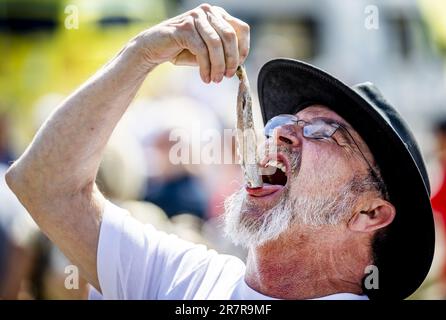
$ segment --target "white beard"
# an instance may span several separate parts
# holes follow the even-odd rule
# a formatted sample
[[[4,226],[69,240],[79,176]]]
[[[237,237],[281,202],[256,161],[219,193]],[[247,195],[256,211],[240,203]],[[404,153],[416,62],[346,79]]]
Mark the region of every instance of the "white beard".
[[[227,236],[230,237],[235,244],[248,248],[253,245],[261,245],[271,240],[277,239],[291,224],[294,219],[290,201],[287,201],[286,196],[282,196],[277,205],[255,218],[251,218],[246,215],[243,208],[246,192],[242,189],[229,196],[225,201],[225,226],[224,230]]]
[[[236,192],[227,198],[225,202],[225,233],[236,244],[248,248],[252,246],[259,246],[269,241],[275,240],[293,224],[305,225],[316,227],[326,225],[335,225],[340,223],[346,219],[350,214],[357,196],[354,191],[361,183],[361,179],[355,177],[340,190],[336,190],[327,193],[314,196],[315,195],[300,194],[290,197],[290,191],[287,187],[276,205],[262,213],[254,214],[249,210],[256,210],[245,202],[246,191],[242,189]]]

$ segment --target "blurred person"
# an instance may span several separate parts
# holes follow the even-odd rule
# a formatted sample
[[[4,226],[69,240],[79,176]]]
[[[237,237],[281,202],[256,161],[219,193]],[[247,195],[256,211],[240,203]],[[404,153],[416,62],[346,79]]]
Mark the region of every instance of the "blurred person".
[[[95,185],[95,177],[107,140],[146,76],[158,65],[164,62],[198,65],[202,81],[220,82],[224,76],[231,77],[247,57],[249,46],[249,26],[216,6],[202,5],[142,32],[128,43],[116,57],[62,104],[41,129],[27,150],[8,171],[7,182],[42,229],[81,270],[84,276],[108,299],[331,299],[404,298],[416,290],[426,276],[432,261],[434,234],[429,184],[423,160],[413,136],[396,110],[388,104],[376,88],[370,82],[350,88],[323,71],[295,60],[279,59],[271,61],[262,68],[259,77],[260,101],[267,139],[264,146],[268,150],[274,144],[278,146],[277,161],[272,162],[268,155],[259,165],[275,167],[274,173],[265,174],[263,188],[243,188],[228,199],[226,207],[226,230],[235,242],[246,246],[249,251],[246,265],[238,258],[220,254],[137,222],[125,211],[106,200]],[[368,277],[379,271],[378,283]]]
[[[200,177],[189,171],[182,163],[174,164],[169,159],[171,149],[177,142],[169,139],[171,130],[165,129],[157,134],[153,139],[153,147],[156,151],[157,156],[157,173],[148,178],[144,192],[143,200],[154,203],[164,210],[169,218],[184,213],[190,213],[204,220],[208,203],[208,193]]]
[[[207,133],[215,133],[220,121],[213,108],[209,108],[181,90],[177,92],[178,88],[173,88],[174,95],[170,95],[148,99],[135,99],[125,116],[123,120],[131,133],[141,145],[144,151],[144,170],[146,177],[141,199],[156,204],[164,210],[169,217],[184,213],[193,214],[201,219],[207,218],[206,213],[209,200],[209,194],[208,181],[213,179],[219,173],[214,170],[208,170],[208,166],[203,166],[202,162],[194,162],[194,153],[198,150],[201,154],[202,146],[214,145],[212,140],[209,144]],[[191,82],[186,78],[176,81],[180,88],[184,82]],[[173,155],[179,156],[173,161],[169,158]],[[215,142],[220,146],[220,140]],[[169,152],[174,149],[177,152]]]

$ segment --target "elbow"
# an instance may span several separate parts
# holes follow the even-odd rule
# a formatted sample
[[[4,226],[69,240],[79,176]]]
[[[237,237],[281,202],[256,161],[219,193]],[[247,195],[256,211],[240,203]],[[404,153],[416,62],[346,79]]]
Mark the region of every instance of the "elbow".
[[[24,171],[20,163],[16,162],[8,169],[5,175],[5,179],[6,183],[12,192],[13,192],[23,205],[31,202],[32,198],[37,194],[39,190],[33,181],[34,180],[31,176],[29,172]]]
[[[78,194],[92,193],[93,188],[95,184],[94,180],[83,187],[77,187],[77,184],[64,181],[64,183],[60,180],[54,181],[53,176],[29,166],[18,159],[7,171],[5,175],[5,180],[7,185],[25,207],[35,207],[46,206],[51,202],[66,197],[72,197]]]
[[[34,213],[36,206],[38,206],[39,202],[37,197],[42,196],[39,193],[39,189],[34,182],[32,183],[33,179],[29,173],[29,172],[24,171],[22,167],[16,162],[8,169],[5,175],[5,179],[6,183],[10,189],[21,203],[28,211],[34,218],[33,212]]]
[[[19,167],[18,169],[14,163],[7,171],[5,175],[5,180],[9,188],[15,193],[17,197],[20,197],[20,193],[23,192],[23,186],[25,183],[23,177],[21,177],[20,171]]]

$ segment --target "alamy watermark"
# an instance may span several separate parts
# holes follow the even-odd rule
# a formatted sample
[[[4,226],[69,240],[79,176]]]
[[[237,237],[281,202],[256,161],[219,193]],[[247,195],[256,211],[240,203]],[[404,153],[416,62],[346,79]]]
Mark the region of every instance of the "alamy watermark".
[[[71,4],[66,6],[64,12],[67,16],[65,18],[64,25],[66,29],[70,30],[75,29],[75,30],[79,29],[79,10],[77,6]]]
[[[64,273],[67,274],[66,279],[65,277],[64,285],[67,290],[78,290],[79,288],[79,270],[77,266],[73,265],[69,265],[65,267]]]
[[[364,274],[368,274],[367,275],[364,280],[364,287],[369,290],[374,289],[379,289],[379,271],[377,266],[373,265],[369,265],[364,269]]]
[[[169,160],[172,165],[192,165],[205,164],[203,165],[240,164],[244,158],[244,165],[258,165],[267,156],[269,164],[278,159],[278,150],[277,139],[270,139],[267,143],[263,142],[265,138],[257,133],[254,129],[241,130],[237,129],[225,129],[221,131],[214,129],[200,130],[200,126],[196,125],[191,131],[184,129],[174,129],[170,131],[169,138],[170,145],[169,154]],[[270,175],[276,172],[276,166],[264,165],[266,166],[260,166],[261,174]],[[235,154],[233,150],[238,150]],[[245,157],[241,156],[245,153]]]
[[[367,5],[364,10],[364,14],[366,15],[364,22],[364,27],[368,30],[378,30],[379,28],[379,10],[377,6],[375,5]]]

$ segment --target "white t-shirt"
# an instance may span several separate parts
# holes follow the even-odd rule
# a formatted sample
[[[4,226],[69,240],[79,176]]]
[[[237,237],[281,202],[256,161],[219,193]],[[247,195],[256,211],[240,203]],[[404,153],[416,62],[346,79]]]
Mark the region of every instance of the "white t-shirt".
[[[255,291],[248,286],[244,280],[245,264],[238,258],[233,256],[220,254],[213,250],[209,250],[203,245],[195,244],[157,230],[152,225],[144,225],[131,217],[127,211],[107,202],[103,215],[99,239],[97,261],[99,282],[102,290],[102,296],[93,290],[90,295],[90,299],[192,299],[253,300],[274,299]],[[360,296],[348,293],[341,293],[319,298],[321,299],[365,300],[367,296]]]

